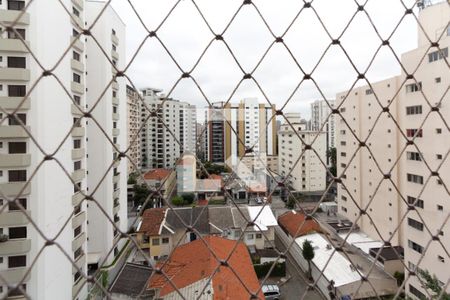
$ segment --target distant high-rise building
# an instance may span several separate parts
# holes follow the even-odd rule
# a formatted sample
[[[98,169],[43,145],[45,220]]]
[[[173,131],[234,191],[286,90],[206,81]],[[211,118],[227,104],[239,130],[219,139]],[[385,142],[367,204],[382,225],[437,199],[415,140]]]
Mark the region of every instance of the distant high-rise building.
[[[320,160],[325,161],[326,151],[326,137],[325,132],[313,131],[308,130],[306,121],[300,118],[300,114],[292,113],[286,113],[285,116],[289,123],[285,122],[281,127],[278,133],[278,172],[283,177],[287,177],[286,182],[289,187],[296,191],[308,192],[321,191],[326,190],[326,169]],[[300,157],[305,148],[306,144],[311,145],[318,155],[314,151],[308,150]],[[303,139],[304,143],[300,140]]]
[[[140,159],[141,155],[140,146],[141,145],[139,133],[141,117],[140,116],[140,105],[139,92],[130,86],[128,84],[126,88],[127,96],[127,147],[128,151],[127,153],[131,160],[128,164],[128,175],[139,170],[141,162]]]
[[[197,123],[196,128],[196,143],[197,147],[196,152],[198,159],[202,160],[202,161],[206,160],[206,140],[207,142],[206,135],[207,133],[205,124]]]
[[[248,149],[252,150],[249,155],[276,155],[277,151],[276,119],[275,116],[276,110],[274,105],[263,104],[258,102],[257,98],[247,98],[237,103],[214,103],[212,107],[207,109],[206,115],[207,137],[206,149],[207,151],[207,160],[216,163],[227,163],[234,166],[238,163],[240,157],[244,156]]]
[[[142,168],[146,169],[157,168],[174,168],[177,160],[183,152],[195,153],[196,149],[196,107],[188,103],[171,99],[159,94],[161,91],[157,89],[147,88],[142,90],[144,102],[140,104],[141,106],[141,121],[144,127],[141,133],[141,148]],[[155,116],[150,115],[149,110],[155,112]]]
[[[444,160],[450,146],[449,132],[443,120],[450,120],[450,110],[448,92],[450,81],[448,58],[450,43],[450,30],[448,23],[450,8],[447,1],[425,7],[419,13],[418,48],[401,55],[402,71],[401,75],[336,95],[337,101],[342,104],[339,109],[349,126],[340,119],[337,123],[338,142],[337,147],[337,175],[343,174],[343,185],[338,186],[338,212],[354,222],[360,214],[360,209],[366,209],[367,214],[361,215],[358,222],[359,227],[372,238],[388,240],[394,245],[401,245],[404,249],[404,263],[411,272],[415,271],[417,276],[409,276],[405,269],[406,281],[405,290],[408,297],[415,299],[428,299],[429,295],[418,278],[421,270],[427,270],[444,285],[449,279],[447,249],[450,249],[450,240],[442,237],[450,230],[448,192],[444,185],[450,183],[450,162]],[[439,42],[439,48],[430,46],[430,40]],[[354,135],[367,145],[363,148]],[[433,237],[439,238],[439,242],[430,242]],[[414,75],[409,79],[406,73]]]
[[[310,130],[315,131],[322,131],[326,133],[326,149],[335,148],[336,146],[335,120],[335,115],[331,113],[335,105],[335,100],[315,100],[311,105],[311,118],[309,126]],[[327,164],[330,163],[327,156]]]

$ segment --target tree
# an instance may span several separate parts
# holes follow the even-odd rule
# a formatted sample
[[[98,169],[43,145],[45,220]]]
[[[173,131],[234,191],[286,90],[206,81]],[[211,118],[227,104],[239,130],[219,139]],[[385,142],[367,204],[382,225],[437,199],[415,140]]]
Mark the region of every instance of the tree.
[[[436,276],[435,274],[431,275],[428,270],[419,270],[419,275],[423,278],[425,282],[423,282],[422,287],[432,292],[431,294],[432,298],[430,299],[433,299],[450,300],[450,296],[449,294],[444,292],[440,298],[439,296],[441,295],[442,291],[442,285]]]
[[[135,173],[131,173],[129,176],[127,183],[128,184],[136,184],[137,182],[136,178],[136,174]]]
[[[171,202],[172,202],[173,205],[177,206],[181,206],[185,204],[183,197],[177,195],[173,197]]]
[[[184,201],[184,204],[188,204],[189,205],[193,203],[195,199],[195,195],[192,193],[184,193],[186,194],[182,194],[182,197]]]
[[[133,189],[134,193],[133,201],[135,206],[142,205],[150,194],[150,191],[145,185],[141,185],[135,184]]]
[[[302,254],[305,259],[308,263],[308,273],[309,279],[312,279],[311,264],[311,260],[314,258],[315,254],[314,249],[310,241],[306,240],[303,242],[302,249]]]
[[[327,157],[330,161],[331,162],[330,171],[333,175],[334,176],[336,176],[337,172],[336,166],[337,162],[337,152],[335,147],[332,147],[327,150],[327,154],[326,152]]]
[[[400,272],[396,271],[393,275],[397,282],[397,286],[401,286],[405,278],[405,274],[402,272]]]
[[[285,205],[286,207],[286,208],[290,209],[294,209],[296,204],[296,202],[295,197],[291,195],[292,196],[289,196],[287,201]]]

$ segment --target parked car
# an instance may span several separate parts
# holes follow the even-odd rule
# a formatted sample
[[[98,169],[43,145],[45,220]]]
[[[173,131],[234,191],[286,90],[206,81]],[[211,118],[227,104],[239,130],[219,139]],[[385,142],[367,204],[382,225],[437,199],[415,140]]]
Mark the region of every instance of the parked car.
[[[142,208],[142,205],[139,205],[137,208],[138,213]]]
[[[262,204],[263,203],[260,197],[257,197],[256,200],[257,205],[258,204]]]
[[[262,291],[264,295],[266,300],[279,300],[281,295],[280,292],[278,285],[271,284],[267,284],[262,286]]]

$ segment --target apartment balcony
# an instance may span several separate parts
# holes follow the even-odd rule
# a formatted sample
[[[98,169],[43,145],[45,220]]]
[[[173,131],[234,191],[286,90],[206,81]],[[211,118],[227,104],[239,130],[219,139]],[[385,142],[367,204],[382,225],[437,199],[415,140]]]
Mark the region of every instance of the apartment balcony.
[[[120,117],[119,113],[113,113],[112,115],[112,119],[116,121],[120,119]]]
[[[71,83],[71,89],[72,91],[80,94],[84,94],[84,85],[73,81]]]
[[[86,220],[86,212],[82,212],[72,218],[72,229],[74,229],[83,224]]]
[[[120,189],[118,189],[114,191],[113,194],[113,199],[121,197],[120,196]]]
[[[21,193],[20,195],[22,196],[30,194],[31,187],[31,183],[25,186],[26,182],[12,182],[10,183],[1,183],[0,185],[0,189],[4,195],[11,197],[14,197],[18,195],[22,189],[24,189]]]
[[[71,14],[71,23],[75,26],[73,27],[81,29],[84,28],[82,19],[79,17],[73,14]]]
[[[84,169],[81,169],[77,170],[73,172],[72,171],[71,178],[74,182],[78,182],[84,179],[85,175],[85,173],[86,173]]]
[[[84,72],[84,64],[81,62],[74,59],[71,59],[71,68],[82,73]]]
[[[9,226],[21,225],[25,225],[29,223],[29,221],[25,215],[22,211],[11,211],[9,212],[4,212],[0,214],[0,227]],[[31,212],[27,210],[26,212],[27,212],[30,216]],[[3,244],[4,243],[0,244],[3,245]]]
[[[71,154],[72,160],[76,160],[81,159],[85,156],[85,149],[83,148],[79,148],[81,149],[73,149],[72,152],[72,156]]]
[[[119,212],[120,208],[120,204],[116,204],[115,202],[113,209],[113,214],[117,214]]]
[[[82,287],[86,285],[86,279],[82,277],[73,285],[72,290],[72,297],[75,299]]]
[[[113,178],[113,183],[119,183],[120,179],[120,174],[116,175],[114,175]]]
[[[112,104],[115,105],[119,105],[119,99],[117,97],[113,97],[112,100]]]
[[[80,269],[83,269],[86,263],[86,256],[84,253],[82,256],[78,257],[79,258],[75,261],[75,265]],[[73,265],[72,268],[72,273],[75,274],[78,270]]]
[[[83,110],[82,107],[76,107],[78,106],[72,103],[71,106],[71,111],[72,115],[80,116],[84,114],[82,111]],[[81,108],[81,112],[80,110]]]
[[[114,90],[118,90],[119,88],[119,84],[118,83],[113,81],[111,85]]]
[[[5,242],[0,243],[1,247],[0,248],[0,256],[5,256],[15,254],[22,254],[27,253],[30,251],[31,247],[31,240],[29,239],[15,239],[13,240],[9,240]]]
[[[26,167],[30,165],[31,161],[31,155],[29,154],[0,154],[0,167],[4,168],[11,167]]]
[[[16,10],[0,10],[0,21],[4,23],[11,23],[15,22],[16,25],[29,25],[30,23],[30,17],[29,13],[26,12],[22,14],[22,11]],[[20,18],[16,21],[16,20],[19,16],[21,14]]]
[[[23,268],[18,268],[3,270],[5,271],[0,271],[0,276],[9,283],[17,283],[23,280],[24,278],[24,281],[28,281],[30,277],[30,273],[25,277],[26,274],[29,268],[27,267],[21,267]]]
[[[112,135],[115,136],[119,136],[120,134],[120,129],[116,128],[115,127],[112,131]]]
[[[85,128],[83,127],[77,127],[73,128],[71,133],[73,137],[83,137],[85,134]]]
[[[74,251],[76,250],[85,243],[86,239],[86,233],[84,232],[81,234],[72,241],[72,251]]]
[[[84,51],[84,44],[81,40],[80,41],[81,37],[77,39],[77,38],[72,36],[71,39],[71,43],[75,40],[76,40],[73,45],[74,48],[82,52]]]
[[[22,99],[23,101],[23,97],[6,97],[2,96],[4,97],[0,97],[0,105],[3,109],[8,110],[13,110],[17,108],[21,104],[20,109],[22,110],[29,109],[30,109],[30,98],[27,98],[21,105]]]
[[[75,193],[72,197],[72,205],[75,206],[79,205],[82,201],[84,198],[83,194],[80,192]]]
[[[22,68],[11,68],[5,67],[7,68],[0,68],[0,80],[9,81],[29,81],[30,79],[30,70]]]
[[[11,52],[27,53],[29,52],[25,45],[24,44],[20,39],[4,39],[0,38],[0,51]],[[25,41],[29,48],[30,45],[28,41]]]
[[[112,58],[116,60],[118,60],[119,59],[119,55],[117,51],[113,50],[112,49],[111,54]]]
[[[82,0],[72,0],[72,3],[80,9],[83,10],[84,8],[84,4],[83,6],[84,1]]]
[[[111,35],[111,39],[114,44],[117,45],[119,44],[119,40],[117,36],[118,35],[112,34]]]

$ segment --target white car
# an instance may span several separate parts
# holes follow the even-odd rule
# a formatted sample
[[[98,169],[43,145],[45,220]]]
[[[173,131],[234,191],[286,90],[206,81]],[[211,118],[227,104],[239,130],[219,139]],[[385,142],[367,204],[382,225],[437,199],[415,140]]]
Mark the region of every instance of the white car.
[[[263,203],[260,197],[257,197],[256,200],[257,205],[258,204],[262,204]]]
[[[280,292],[279,287],[276,285],[272,284],[262,285],[262,291],[264,295],[266,300],[279,300],[281,295]]]
[[[142,205],[139,205],[137,208],[138,213],[142,208]]]

